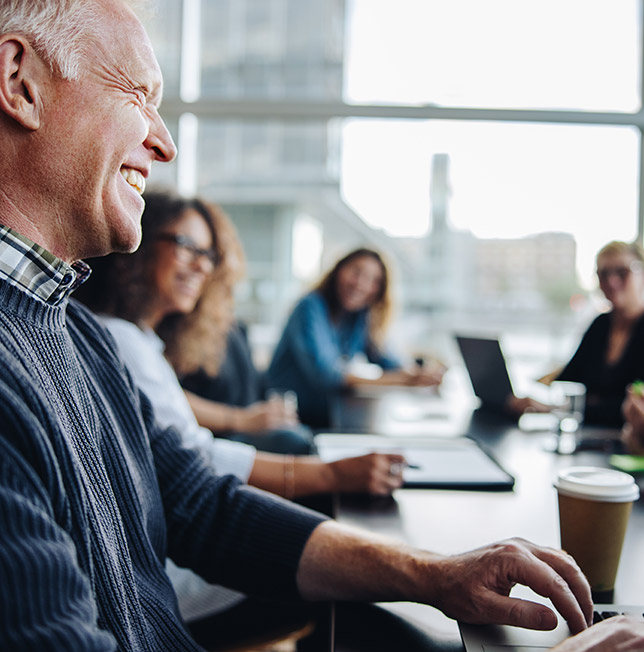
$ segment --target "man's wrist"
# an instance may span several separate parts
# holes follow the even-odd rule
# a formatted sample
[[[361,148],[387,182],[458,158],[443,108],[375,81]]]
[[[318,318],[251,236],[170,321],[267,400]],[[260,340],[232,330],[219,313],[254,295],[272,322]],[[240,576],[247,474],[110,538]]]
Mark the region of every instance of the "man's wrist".
[[[407,599],[439,607],[440,597],[444,591],[442,587],[445,574],[445,568],[449,557],[422,550],[412,550],[406,563],[402,567],[404,571],[403,577],[407,578],[407,585],[401,588],[405,595],[411,596]]]

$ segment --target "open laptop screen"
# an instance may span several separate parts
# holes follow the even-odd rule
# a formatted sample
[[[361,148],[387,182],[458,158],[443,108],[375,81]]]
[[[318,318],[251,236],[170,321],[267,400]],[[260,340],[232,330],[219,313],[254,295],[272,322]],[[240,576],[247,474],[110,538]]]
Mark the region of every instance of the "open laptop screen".
[[[455,336],[468,372],[474,392],[484,404],[500,408],[504,406],[506,399],[513,391],[505,360],[498,339],[460,336]]]

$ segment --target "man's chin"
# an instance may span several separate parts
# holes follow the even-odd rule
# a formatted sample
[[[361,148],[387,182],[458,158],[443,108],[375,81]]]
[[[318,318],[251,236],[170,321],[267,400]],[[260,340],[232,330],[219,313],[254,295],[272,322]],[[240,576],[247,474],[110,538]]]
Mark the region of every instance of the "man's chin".
[[[142,238],[142,231],[140,221],[140,215],[137,215],[136,222],[133,217],[130,217],[121,231],[114,234],[112,241],[112,251],[120,253],[133,253],[139,248]]]
[[[145,203],[142,196],[136,193],[132,188],[128,187],[126,195],[122,195],[112,203],[112,230],[111,246],[113,252],[124,253],[131,253],[137,250],[140,245],[142,237],[141,219],[145,207]]]

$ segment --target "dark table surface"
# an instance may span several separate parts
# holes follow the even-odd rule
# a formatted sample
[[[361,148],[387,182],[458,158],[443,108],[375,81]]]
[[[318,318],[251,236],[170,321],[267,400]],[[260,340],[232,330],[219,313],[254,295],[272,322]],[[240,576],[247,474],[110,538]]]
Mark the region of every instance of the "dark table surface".
[[[525,432],[512,420],[502,415],[450,405],[421,392],[391,391],[354,396],[347,395],[340,398],[334,407],[332,431],[377,433],[391,436],[456,435],[466,434],[475,439],[516,479],[514,491],[501,492],[422,489],[400,489],[390,499],[343,495],[335,497],[334,512],[339,521],[398,538],[410,544],[441,553],[456,553],[501,539],[519,536],[547,546],[559,546],[557,500],[552,483],[559,469],[575,465],[608,466],[608,457],[615,447],[615,432],[583,428],[580,438],[591,443],[589,448],[567,455],[557,454],[547,450],[554,436],[544,431]],[[354,607],[339,605],[336,610],[336,652],[403,650],[410,652],[430,650],[463,651],[456,623],[429,606],[406,603]],[[616,584],[615,601],[627,604],[644,604],[644,500],[635,504],[626,537]]]

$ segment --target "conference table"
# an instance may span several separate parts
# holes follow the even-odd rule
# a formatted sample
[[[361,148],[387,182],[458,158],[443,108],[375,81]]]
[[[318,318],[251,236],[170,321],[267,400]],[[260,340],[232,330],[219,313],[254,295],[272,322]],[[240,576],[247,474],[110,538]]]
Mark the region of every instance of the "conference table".
[[[331,432],[384,434],[389,437],[468,436],[474,439],[516,479],[513,491],[486,491],[404,488],[385,498],[351,495],[333,496],[332,513],[338,521],[396,538],[412,545],[446,554],[462,552],[491,542],[513,537],[521,537],[543,545],[559,547],[557,496],[552,484],[559,469],[579,465],[609,466],[608,457],[618,449],[617,432],[585,427],[578,433],[579,448],[571,455],[552,452],[553,433],[535,426],[535,418],[528,429],[505,415],[472,408],[471,401],[447,401],[427,390],[388,389],[340,395],[333,405]],[[432,607],[411,603],[391,603],[366,606],[337,604],[332,625],[335,652],[422,651],[434,650],[459,652],[463,650],[457,624]],[[634,506],[625,541],[613,600],[624,604],[644,604],[644,500],[639,500]],[[644,480],[636,478],[642,490]]]

